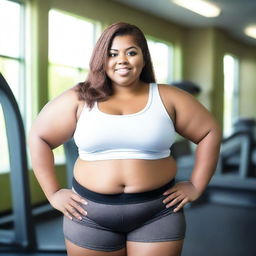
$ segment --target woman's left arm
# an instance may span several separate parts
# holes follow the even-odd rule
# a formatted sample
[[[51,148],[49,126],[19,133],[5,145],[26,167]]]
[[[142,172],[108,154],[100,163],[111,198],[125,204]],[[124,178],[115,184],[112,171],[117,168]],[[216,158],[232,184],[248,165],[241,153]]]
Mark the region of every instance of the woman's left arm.
[[[179,211],[184,205],[197,199],[203,193],[215,171],[218,159],[222,134],[219,126],[217,122],[206,108],[202,105],[192,96],[187,93],[176,88],[172,88],[172,99],[175,116],[175,127],[177,132],[184,137],[197,144],[195,154],[195,161],[191,176],[189,181],[181,182],[178,183],[173,187],[164,193],[167,197],[164,201],[167,207],[177,205],[173,211]]]

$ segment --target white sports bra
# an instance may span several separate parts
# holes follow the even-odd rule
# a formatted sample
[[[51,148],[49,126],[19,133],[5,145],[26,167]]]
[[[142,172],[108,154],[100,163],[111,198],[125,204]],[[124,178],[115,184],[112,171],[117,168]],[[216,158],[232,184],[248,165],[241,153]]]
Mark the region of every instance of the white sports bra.
[[[149,86],[149,96],[146,106],[138,112],[132,114],[118,115],[108,114],[100,111],[96,102],[91,110],[85,105],[82,111],[74,133],[74,139],[77,146],[80,159],[89,161],[115,159],[160,159],[170,156],[170,148],[174,141],[175,135],[175,129],[173,123],[166,110],[160,97],[157,84],[151,83]]]

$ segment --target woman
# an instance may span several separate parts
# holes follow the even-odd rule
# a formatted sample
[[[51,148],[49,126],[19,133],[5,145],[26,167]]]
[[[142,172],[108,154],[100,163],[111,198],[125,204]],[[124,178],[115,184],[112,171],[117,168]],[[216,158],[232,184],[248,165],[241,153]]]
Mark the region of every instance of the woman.
[[[98,40],[91,58],[89,75],[86,81],[66,91],[45,106],[32,127],[29,140],[33,167],[37,178],[47,198],[52,206],[64,214],[64,232],[68,255],[73,256],[87,255],[102,256],[106,255],[155,256],[180,255],[185,233],[185,221],[182,209],[184,205],[197,199],[205,189],[214,172],[218,156],[221,135],[219,127],[209,112],[190,95],[174,87],[156,84],[146,39],[140,29],[133,25],[122,23],[116,23],[107,28]],[[79,155],[74,167],[73,190],[60,188],[54,172],[54,162],[52,150],[72,137],[73,136],[78,147]],[[177,171],[176,163],[170,155],[170,148],[175,138],[175,131],[197,144],[195,164],[190,181],[175,183],[174,179]]]

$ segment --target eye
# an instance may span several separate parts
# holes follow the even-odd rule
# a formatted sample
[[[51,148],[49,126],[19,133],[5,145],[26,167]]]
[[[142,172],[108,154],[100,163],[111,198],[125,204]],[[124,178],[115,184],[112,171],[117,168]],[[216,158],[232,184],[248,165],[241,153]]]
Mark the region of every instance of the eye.
[[[129,51],[127,54],[127,55],[132,56],[138,55],[137,54],[137,52],[135,51]]]
[[[110,57],[116,57],[117,55],[117,53],[111,52],[107,55]]]

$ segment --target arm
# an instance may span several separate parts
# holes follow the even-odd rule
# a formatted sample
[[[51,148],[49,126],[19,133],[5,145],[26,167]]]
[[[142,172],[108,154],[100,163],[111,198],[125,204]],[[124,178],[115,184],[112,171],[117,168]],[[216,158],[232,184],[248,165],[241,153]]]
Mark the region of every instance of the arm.
[[[49,102],[42,110],[39,114],[32,127],[29,136],[29,145],[33,169],[36,177],[45,195],[53,207],[61,211],[69,217],[71,217],[70,212],[71,208],[77,207],[76,201],[80,201],[82,199],[70,190],[62,190],[57,180],[54,165],[54,158],[52,150],[62,144],[72,136],[76,125],[76,116],[78,105],[77,95],[74,89],[70,89],[55,99]],[[68,205],[69,200],[72,204]],[[82,210],[78,207],[78,211]],[[74,215],[78,216],[76,212]]]
[[[203,106],[189,94],[176,88],[172,88],[170,93],[172,102],[171,108],[174,108],[175,127],[177,132],[186,138],[197,144],[195,155],[195,164],[189,181],[176,184],[172,189],[168,190],[166,194],[170,194],[165,202],[170,202],[167,206],[172,206],[178,203],[180,204],[176,207],[176,211],[182,208],[187,203],[195,200],[203,193],[215,171],[218,159],[221,139],[221,131],[216,121],[206,108]]]

